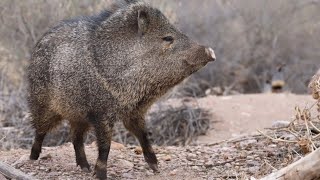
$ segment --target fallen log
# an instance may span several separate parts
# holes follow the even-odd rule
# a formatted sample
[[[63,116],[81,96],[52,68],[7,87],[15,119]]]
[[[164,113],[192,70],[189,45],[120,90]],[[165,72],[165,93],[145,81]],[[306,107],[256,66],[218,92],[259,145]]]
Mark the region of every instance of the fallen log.
[[[259,180],[307,180],[320,179],[320,149],[317,149],[317,150],[311,153],[305,157],[286,167],[263,178]]]
[[[5,163],[0,161],[0,173],[4,176],[10,179],[25,180],[30,180],[34,179],[33,177],[28,175],[17,169],[16,169]]]

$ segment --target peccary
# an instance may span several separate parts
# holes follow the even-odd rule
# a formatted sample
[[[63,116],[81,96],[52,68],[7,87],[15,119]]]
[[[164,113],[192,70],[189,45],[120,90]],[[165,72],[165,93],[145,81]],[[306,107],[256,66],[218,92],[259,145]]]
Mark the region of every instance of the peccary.
[[[125,0],[118,8],[104,11],[97,16],[80,17],[76,19],[64,21],[47,31],[36,45],[32,54],[31,62],[28,68],[29,92],[28,100],[32,117],[32,123],[35,130],[35,139],[31,151],[30,159],[35,160],[39,157],[43,140],[46,134],[64,119],[68,120],[71,126],[72,138],[77,163],[83,170],[90,171],[90,167],[87,161],[84,149],[84,137],[89,127],[93,127],[96,134],[98,150],[98,157],[95,167],[95,173],[98,179],[105,179],[108,155],[110,148],[113,126],[116,121],[122,121],[127,129],[137,137],[143,150],[145,160],[153,171],[158,172],[157,159],[147,137],[144,116],[148,108],[161,96],[185,78],[215,59],[214,51],[210,48],[198,45],[175,28],[160,11],[141,1]]]

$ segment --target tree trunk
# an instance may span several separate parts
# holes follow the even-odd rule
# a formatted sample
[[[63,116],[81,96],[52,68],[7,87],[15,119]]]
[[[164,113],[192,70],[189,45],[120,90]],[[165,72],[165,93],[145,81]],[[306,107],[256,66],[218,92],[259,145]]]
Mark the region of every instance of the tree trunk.
[[[317,150],[311,153],[305,157],[290,165],[261,179],[262,180],[309,180],[320,179],[320,149],[317,149]]]
[[[11,179],[24,180],[30,180],[35,179],[30,176],[26,174],[19,170],[12,167],[7,164],[0,161],[0,173],[4,175],[6,177]]]

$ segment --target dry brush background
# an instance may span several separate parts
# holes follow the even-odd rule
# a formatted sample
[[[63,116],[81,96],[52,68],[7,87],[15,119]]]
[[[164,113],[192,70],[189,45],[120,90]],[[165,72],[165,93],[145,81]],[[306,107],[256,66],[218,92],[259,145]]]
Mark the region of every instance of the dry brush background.
[[[281,75],[286,83],[286,90],[296,93],[306,93],[309,79],[320,67],[320,1],[314,0],[283,0],[279,1],[273,0],[243,0],[239,1],[233,0],[147,0],[154,5],[160,8],[182,31],[198,42],[213,47],[218,58],[217,62],[211,64],[185,81],[171,92],[171,97],[191,96],[200,97],[204,96],[207,89],[217,86],[226,89],[231,89],[240,93],[259,93],[264,91],[266,85],[275,75],[278,67],[285,65]],[[0,137],[2,141],[0,148],[6,149],[30,146],[33,132],[28,122],[28,109],[25,99],[25,89],[24,70],[28,63],[31,49],[44,32],[59,21],[63,19],[80,15],[86,15],[98,13],[102,9],[111,4],[112,0],[98,0],[94,1],[84,0],[0,0],[0,9],[0,59]],[[59,131],[60,138],[56,139],[48,137],[47,145],[53,145],[60,144],[67,140],[68,134],[65,127]],[[187,112],[198,112],[199,110],[186,107]],[[152,116],[161,118],[164,113],[173,112],[172,110]],[[124,137],[119,129],[119,140]],[[196,118],[190,121],[201,119],[199,122],[206,122],[201,118]]]

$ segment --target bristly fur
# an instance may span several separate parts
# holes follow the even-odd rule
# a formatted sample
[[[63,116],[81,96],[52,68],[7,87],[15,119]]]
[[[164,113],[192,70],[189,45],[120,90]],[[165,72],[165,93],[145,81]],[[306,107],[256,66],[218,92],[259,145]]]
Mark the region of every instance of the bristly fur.
[[[146,161],[153,170],[157,171],[157,159],[147,138],[145,127],[144,115],[151,104],[175,85],[194,72],[201,68],[214,58],[213,51],[192,41],[174,27],[160,11],[143,2],[134,0],[127,0],[95,16],[85,16],[63,21],[46,33],[35,46],[27,73],[29,82],[29,95],[28,99],[31,112],[33,118],[32,123],[36,131],[35,141],[32,148],[30,158],[37,159],[40,153],[43,139],[48,132],[59,124],[63,118],[70,122],[77,164],[83,169],[90,169],[84,151],[83,138],[90,125],[94,127],[96,133],[99,155],[95,169],[97,177],[101,179],[106,178],[106,164],[111,142],[112,130],[115,121],[123,121],[125,127],[137,137],[142,147]]]

